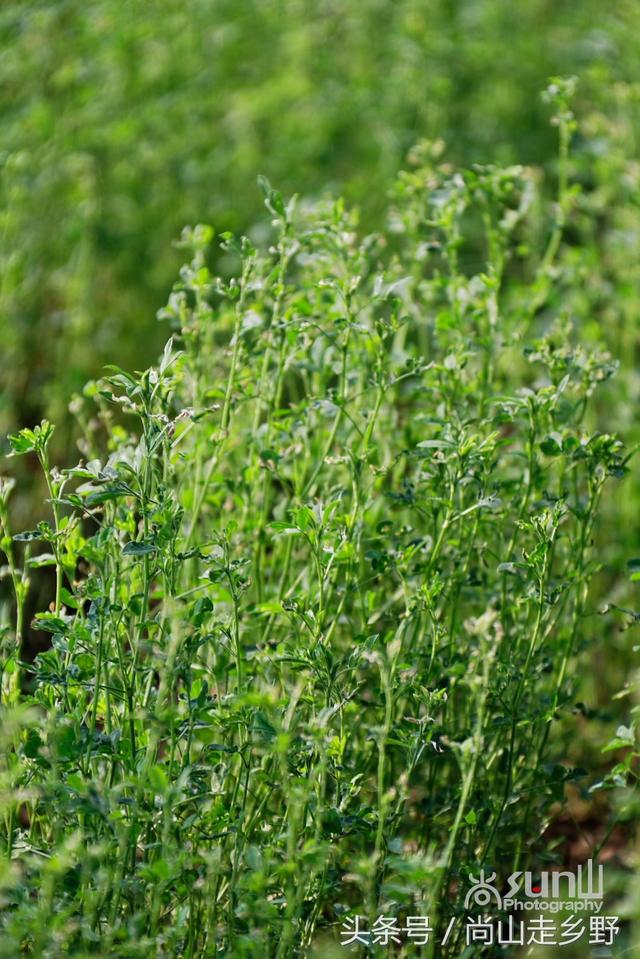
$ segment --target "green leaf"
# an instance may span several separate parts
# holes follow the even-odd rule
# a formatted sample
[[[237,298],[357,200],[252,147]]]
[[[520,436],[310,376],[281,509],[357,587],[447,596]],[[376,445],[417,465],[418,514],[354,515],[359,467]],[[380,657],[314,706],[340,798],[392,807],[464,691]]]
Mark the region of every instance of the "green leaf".
[[[266,177],[259,175],[257,180],[265,198],[265,204],[271,213],[275,216],[284,218],[286,214],[286,210],[282,196],[278,191],[274,190]]]
[[[74,609],[79,609],[79,602],[67,588],[61,587],[61,598],[63,603],[68,606]]]
[[[199,599],[194,603],[191,615],[193,623],[196,627],[200,627],[208,616],[213,610],[213,603],[209,597],[204,597]]]
[[[540,442],[540,448],[543,453],[548,456],[558,456],[562,451],[561,438],[559,439],[554,435],[550,435]]]
[[[124,496],[132,496],[132,491],[128,487],[121,484],[94,492],[90,492],[86,495],[85,504],[90,507],[96,506],[108,502],[116,500]]]
[[[54,431],[54,426],[46,420],[42,420],[40,424],[32,429],[25,428],[21,430],[16,434],[9,434],[8,439],[12,449],[12,455],[22,455],[29,452],[41,453],[46,449]]]
[[[624,748],[636,747],[636,740],[634,730],[621,724],[616,731],[616,735],[602,750],[602,752],[608,752]]]
[[[42,553],[37,556],[29,558],[26,565],[30,568],[39,568],[53,566],[55,565],[56,561],[54,554],[50,553]]]
[[[19,542],[30,542],[43,539],[44,537],[42,531],[38,530],[30,530],[15,534],[12,538],[13,540]]]
[[[279,532],[285,535],[299,535],[301,531],[297,528],[290,525],[290,523],[282,522],[273,522],[269,524],[269,528],[276,532]]]
[[[8,439],[14,454],[21,455],[35,450],[35,438],[30,430],[23,430],[17,434],[9,434]]]
[[[54,633],[65,633],[68,628],[69,621],[58,614],[47,612],[37,613],[32,625],[34,629]]]
[[[122,551],[123,555],[132,556],[136,557],[141,556],[148,555],[157,551],[157,546],[151,542],[145,541],[127,542]]]
[[[446,449],[451,447],[453,445],[451,443],[443,440],[432,439],[422,441],[417,444],[417,448],[424,449]]]
[[[299,529],[305,532],[310,528],[315,527],[315,519],[312,510],[306,506],[301,506],[295,513],[295,521]]]

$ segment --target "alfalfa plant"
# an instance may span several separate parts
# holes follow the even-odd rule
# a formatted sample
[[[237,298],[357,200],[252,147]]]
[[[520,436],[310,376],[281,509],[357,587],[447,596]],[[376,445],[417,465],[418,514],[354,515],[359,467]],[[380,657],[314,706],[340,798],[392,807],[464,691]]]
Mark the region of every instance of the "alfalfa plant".
[[[15,676],[28,569],[50,565],[54,573],[51,608],[36,614],[33,626],[50,634],[52,646],[3,689],[2,843],[6,852],[0,956],[286,957],[330,949],[347,917],[430,915],[435,936],[462,907],[454,892],[484,865],[505,876],[537,852],[548,811],[585,772],[560,763],[579,659],[593,627],[589,582],[597,563],[590,544],[603,489],[627,469],[621,441],[592,427],[590,397],[616,369],[608,355],[582,347],[554,291],[554,261],[572,204],[566,172],[547,232],[532,172],[518,167],[452,171],[438,160],[438,145],[422,144],[396,185],[389,233],[359,237],[355,217],[339,202],[317,207],[287,202],[264,181],[273,237],[268,248],[226,233],[221,239],[227,270],[216,278],[207,266],[212,230],[199,226],[182,234],[189,257],[161,318],[174,328],[159,365],[138,374],[113,368],[73,403],[83,429],[81,463],[59,471],[48,464],[49,425],[10,437],[14,454],[37,456],[48,481],[50,520],[11,538],[3,486],[3,541],[18,612],[3,634],[3,669]],[[558,88],[561,143],[570,142],[565,87]],[[441,955],[459,956],[463,945],[454,936]]]

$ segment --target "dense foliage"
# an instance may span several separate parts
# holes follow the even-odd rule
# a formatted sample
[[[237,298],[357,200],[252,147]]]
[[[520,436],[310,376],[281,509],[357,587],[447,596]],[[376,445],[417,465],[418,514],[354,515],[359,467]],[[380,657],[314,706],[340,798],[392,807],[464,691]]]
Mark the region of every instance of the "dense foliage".
[[[603,622],[590,585],[603,557],[594,546],[603,496],[627,476],[629,456],[613,430],[600,430],[600,408],[618,364],[594,340],[599,331],[571,326],[590,295],[562,235],[591,236],[594,196],[579,202],[570,180],[569,144],[576,127],[568,105],[573,83],[557,81],[548,90],[560,139],[557,197],[542,203],[536,171],[514,166],[455,170],[441,160],[441,144],[421,142],[395,184],[388,226],[364,236],[343,203],[287,202],[262,180],[272,228],[260,243],[225,232],[219,239],[226,266],[220,277],[210,272],[212,229],[200,226],[182,233],[188,258],[161,317],[174,330],[158,366],[136,374],[114,367],[75,401],[83,459],[61,470],[50,463],[50,423],[12,434],[13,453],[38,460],[47,482],[49,516],[26,533],[11,530],[11,482],[2,481],[0,515],[15,612],[2,637],[2,901],[1,955],[163,957],[332,955],[348,915],[429,915],[436,931],[462,910],[459,888],[484,865],[502,877],[532,861],[562,862],[563,850],[545,841],[545,827],[566,808],[570,788],[625,791],[635,783],[633,729],[622,730],[611,746],[625,757],[601,783],[570,759],[594,714],[575,706],[582,662]],[[51,606],[36,613],[35,627],[51,636],[51,647],[27,666],[18,655],[30,578],[35,568],[51,570]],[[472,955],[456,935],[438,956]]]

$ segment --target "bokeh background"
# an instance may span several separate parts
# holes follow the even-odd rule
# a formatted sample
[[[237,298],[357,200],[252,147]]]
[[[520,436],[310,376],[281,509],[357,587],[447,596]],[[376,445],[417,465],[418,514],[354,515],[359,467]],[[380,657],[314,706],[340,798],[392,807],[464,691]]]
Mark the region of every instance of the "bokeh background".
[[[62,430],[71,394],[108,362],[137,366],[151,362],[167,333],[154,318],[174,280],[181,254],[171,244],[185,223],[210,222],[218,229],[248,230],[263,211],[255,176],[264,174],[285,193],[342,193],[361,208],[364,227],[380,227],[390,185],[410,146],[420,137],[443,138],[452,163],[516,162],[543,165],[555,156],[557,139],[539,94],[552,74],[577,74],[581,80],[577,108],[584,120],[599,114],[616,124],[615,113],[638,103],[640,6],[634,1],[605,4],[592,0],[530,0],[525,5],[498,0],[204,0],[5,2],[0,9],[2,126],[0,340],[2,347],[0,431],[36,422],[45,413],[58,422],[58,451],[70,436]]]

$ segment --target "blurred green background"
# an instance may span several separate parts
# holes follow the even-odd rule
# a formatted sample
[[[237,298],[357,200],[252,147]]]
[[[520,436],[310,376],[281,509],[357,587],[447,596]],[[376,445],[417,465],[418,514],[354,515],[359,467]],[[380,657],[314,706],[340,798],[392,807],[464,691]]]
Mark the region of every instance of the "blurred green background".
[[[389,186],[409,147],[420,137],[443,137],[452,163],[517,162],[542,165],[556,154],[556,138],[539,95],[550,75],[576,73],[581,79],[578,109],[585,115],[611,112],[623,86],[626,98],[637,96],[640,6],[634,2],[604,5],[595,1],[533,0],[521,5],[501,0],[202,0],[3,2],[0,12],[2,113],[0,147],[2,225],[0,315],[2,351],[0,431],[35,423],[45,413],[59,424],[57,455],[67,459],[69,398],[108,361],[136,367],[152,362],[167,333],[154,314],[166,299],[181,259],[172,242],[186,222],[210,222],[218,229],[247,230],[263,213],[255,176],[263,172],[285,193],[341,192],[361,207],[364,226],[382,227]]]

